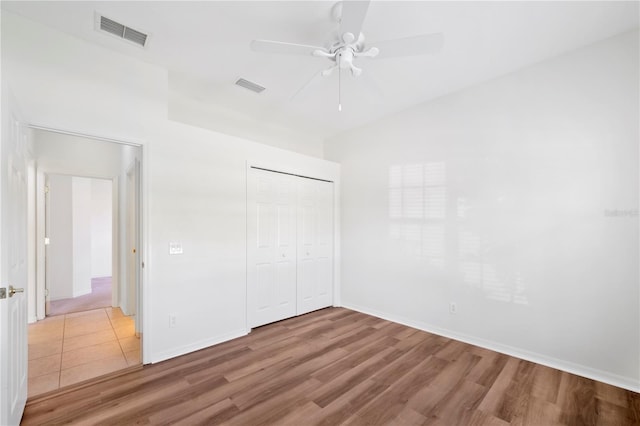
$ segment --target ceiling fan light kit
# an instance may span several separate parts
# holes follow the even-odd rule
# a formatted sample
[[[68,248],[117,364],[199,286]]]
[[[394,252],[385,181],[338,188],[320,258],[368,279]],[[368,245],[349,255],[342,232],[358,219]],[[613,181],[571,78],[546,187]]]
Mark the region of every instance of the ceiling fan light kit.
[[[331,16],[339,25],[337,36],[333,35],[326,47],[306,45],[268,40],[253,40],[250,45],[253,51],[268,53],[311,55],[315,57],[329,59],[334,64],[318,73],[322,77],[329,77],[337,68],[339,81],[338,88],[338,110],[341,111],[340,93],[341,89],[340,70],[350,70],[353,77],[358,77],[363,73],[363,69],[354,64],[355,60],[362,57],[369,58],[385,58],[409,56],[438,52],[442,46],[443,38],[441,33],[419,35],[376,43],[369,47],[365,44],[365,38],[361,31],[362,27],[370,2],[369,0],[365,1],[355,0],[357,1],[342,1],[335,4],[331,10]],[[299,89],[296,94],[303,90]]]

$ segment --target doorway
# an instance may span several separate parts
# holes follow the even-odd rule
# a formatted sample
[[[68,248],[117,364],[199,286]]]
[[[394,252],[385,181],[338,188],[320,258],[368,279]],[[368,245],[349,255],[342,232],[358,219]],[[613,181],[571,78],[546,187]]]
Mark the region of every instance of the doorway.
[[[45,174],[45,245],[45,316],[55,316],[112,306],[112,250],[112,180],[53,174]]]
[[[29,325],[29,398],[38,395],[141,364],[141,341],[140,298],[141,272],[140,251],[141,231],[140,210],[141,194],[139,189],[142,153],[142,147],[91,137],[46,129],[32,129],[36,162],[36,206],[37,262],[35,306],[30,307],[37,321]]]

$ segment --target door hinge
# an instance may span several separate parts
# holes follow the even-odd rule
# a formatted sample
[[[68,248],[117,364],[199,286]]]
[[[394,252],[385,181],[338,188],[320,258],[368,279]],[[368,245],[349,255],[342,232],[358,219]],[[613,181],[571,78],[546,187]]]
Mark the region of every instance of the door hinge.
[[[145,263],[143,262],[141,262],[141,267],[144,268],[145,267]]]
[[[5,299],[6,297],[6,288],[2,287],[1,289],[0,287],[0,299]]]

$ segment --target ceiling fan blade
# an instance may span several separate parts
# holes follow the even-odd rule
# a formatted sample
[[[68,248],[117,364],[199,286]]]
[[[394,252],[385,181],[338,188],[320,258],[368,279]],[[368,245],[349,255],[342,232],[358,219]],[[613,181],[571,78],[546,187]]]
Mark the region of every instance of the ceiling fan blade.
[[[362,27],[370,2],[369,0],[364,1],[358,0],[344,0],[342,3],[342,10],[340,30],[340,36],[348,32],[354,35],[356,40],[361,32]]]
[[[377,104],[383,104],[386,98],[385,94],[380,85],[377,79],[372,76],[371,72],[366,72],[365,70],[359,78],[362,80],[366,88],[366,93],[371,102]]]
[[[302,101],[306,98],[312,88],[316,86],[321,82],[323,78],[322,73],[323,69],[319,71],[314,73],[312,77],[299,89],[291,96],[290,101]]]
[[[307,55],[311,56],[316,50],[326,51],[326,49],[322,47],[307,45],[275,41],[267,40],[253,40],[250,44],[251,49],[258,52],[282,54],[303,55]]]
[[[388,58],[412,56],[417,55],[435,53],[439,51],[442,47],[444,42],[444,38],[442,33],[433,33],[420,35],[399,39],[378,42],[376,43],[368,43],[368,45],[377,47],[380,53],[375,57],[381,59]]]

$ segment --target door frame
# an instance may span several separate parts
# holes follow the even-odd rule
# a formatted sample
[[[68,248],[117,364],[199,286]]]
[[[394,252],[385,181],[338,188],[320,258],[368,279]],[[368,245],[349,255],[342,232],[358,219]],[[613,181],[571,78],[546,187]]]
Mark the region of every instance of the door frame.
[[[123,206],[121,206],[125,217],[123,223],[125,240],[123,246],[125,255],[122,261],[121,269],[128,280],[132,275],[129,267],[131,259],[131,254],[135,254],[133,261],[139,266],[133,271],[134,280],[136,284],[133,290],[127,285],[127,304],[130,305],[130,298],[133,296],[135,303],[134,311],[135,315],[135,327],[136,335],[140,334],[140,317],[138,314],[140,306],[140,262],[140,247],[141,243],[140,234],[140,222],[141,218],[140,211],[140,161],[135,157],[126,168],[125,176],[126,182],[122,182],[127,187]],[[131,221],[133,222],[133,231],[130,229]],[[130,193],[133,185],[133,199]],[[134,249],[137,250],[133,253],[129,252]]]
[[[65,130],[32,124],[27,124],[28,128],[90,139],[101,142],[132,146],[138,148],[138,161],[137,204],[138,228],[137,232],[139,241],[137,271],[138,283],[136,291],[138,296],[136,302],[136,324],[141,340],[141,360],[143,364],[150,362],[150,342],[147,323],[145,316],[147,302],[145,296],[148,292],[147,288],[148,278],[148,268],[145,267],[148,250],[148,205],[147,201],[148,187],[148,167],[146,167],[146,159],[149,154],[149,147],[143,142],[137,142]],[[36,304],[37,320],[44,319],[44,300],[40,295],[44,295],[45,260],[44,227],[44,209],[40,207],[44,205],[44,174],[64,174],[57,170],[50,170],[36,169],[36,225],[36,259],[35,266],[36,286],[40,292],[37,297],[43,300]],[[120,176],[102,176],[97,174],[81,176],[85,177],[112,180],[112,274],[117,282],[112,293],[112,303],[119,301],[119,283],[122,267],[120,259],[120,252],[121,241],[118,229],[125,224],[120,223],[119,210],[124,207],[119,201],[119,192]],[[124,167],[125,177],[129,169]]]

